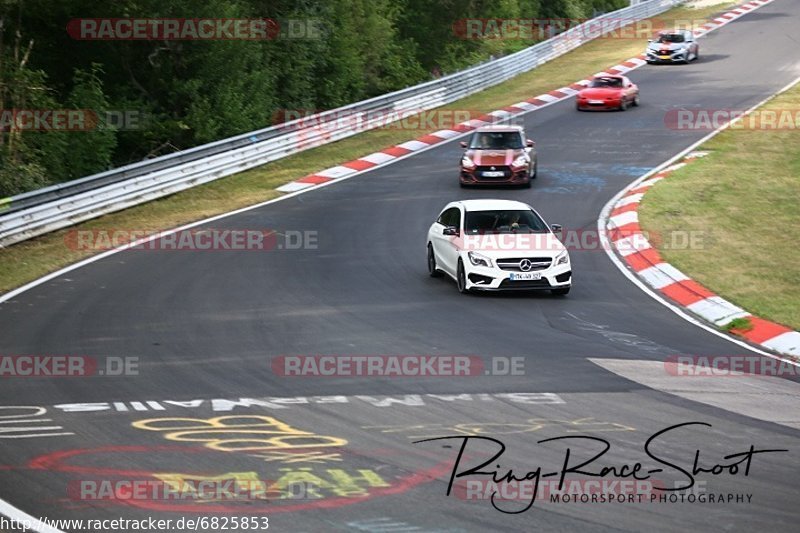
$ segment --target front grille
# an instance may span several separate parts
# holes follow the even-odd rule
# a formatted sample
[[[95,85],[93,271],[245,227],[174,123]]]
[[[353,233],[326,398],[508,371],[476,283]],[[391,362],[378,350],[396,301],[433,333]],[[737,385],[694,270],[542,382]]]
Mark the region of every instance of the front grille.
[[[502,281],[499,287],[501,289],[510,289],[514,288],[519,289],[547,289],[551,287],[547,279],[543,279],[537,280],[526,280],[514,281],[506,279]]]
[[[527,258],[503,258],[497,260],[498,267],[505,271],[523,272],[527,272],[544,270],[550,267],[552,259],[548,257],[529,257]],[[519,265],[523,259],[528,259],[532,264],[530,269],[526,270],[522,270]]]
[[[506,166],[494,166],[494,168],[491,166],[477,166],[474,173],[475,177],[482,180],[506,180],[510,178],[512,174],[510,168]],[[483,175],[484,171],[492,172],[496,172],[500,171],[503,172],[503,176],[492,177],[488,177]]]

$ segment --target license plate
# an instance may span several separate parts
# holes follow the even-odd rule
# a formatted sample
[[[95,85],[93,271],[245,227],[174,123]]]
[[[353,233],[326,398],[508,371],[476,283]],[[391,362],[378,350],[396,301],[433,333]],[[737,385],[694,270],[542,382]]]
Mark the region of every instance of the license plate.
[[[519,280],[537,280],[541,279],[541,273],[537,272],[529,272],[525,273],[510,273],[510,280],[514,281]]]
[[[670,59],[671,56],[669,55],[660,55],[659,58],[662,59]]]
[[[485,177],[502,177],[504,176],[504,172],[502,171],[485,171],[481,174]]]
[[[604,103],[603,100],[589,100],[589,104],[602,104]]]

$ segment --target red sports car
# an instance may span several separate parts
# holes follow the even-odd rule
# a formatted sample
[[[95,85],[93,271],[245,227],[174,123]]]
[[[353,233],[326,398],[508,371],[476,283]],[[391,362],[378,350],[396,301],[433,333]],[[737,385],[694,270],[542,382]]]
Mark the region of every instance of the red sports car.
[[[629,105],[639,106],[639,90],[637,85],[632,83],[627,77],[619,75],[605,75],[593,78],[589,85],[578,93],[576,100],[576,107],[579,111],[592,109],[605,110],[626,110]]]

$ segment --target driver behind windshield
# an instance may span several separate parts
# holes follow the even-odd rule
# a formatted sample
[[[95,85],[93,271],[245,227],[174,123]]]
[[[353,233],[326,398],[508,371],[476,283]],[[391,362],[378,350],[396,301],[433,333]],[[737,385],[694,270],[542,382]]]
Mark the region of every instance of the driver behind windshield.
[[[618,88],[622,86],[621,80],[617,78],[598,78],[593,80],[592,87],[595,88],[602,88],[606,87],[613,88]]]
[[[491,149],[516,149],[521,148],[521,144],[518,133],[513,132],[500,132],[496,133],[481,133],[476,135],[471,143],[470,148],[475,149],[482,149],[486,150]]]
[[[684,42],[684,37],[680,34],[661,34],[658,41],[660,43],[679,43]]]

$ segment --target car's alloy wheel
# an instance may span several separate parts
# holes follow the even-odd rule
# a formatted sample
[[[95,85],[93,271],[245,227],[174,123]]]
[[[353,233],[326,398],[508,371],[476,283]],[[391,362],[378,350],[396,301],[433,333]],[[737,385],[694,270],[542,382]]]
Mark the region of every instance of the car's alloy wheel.
[[[621,97],[621,102],[619,108],[620,111],[626,111],[628,104],[624,97],[622,99]]]
[[[457,270],[457,274],[456,278],[458,291],[463,294],[468,292],[466,285],[466,276],[463,264],[461,260],[459,260]]]
[[[429,243],[427,249],[427,263],[429,275],[432,277],[439,277],[443,274],[437,269],[435,256],[433,251],[432,244]]]
[[[639,101],[639,95],[637,94],[634,98],[632,103],[634,107],[635,106],[638,107],[640,102]]]
[[[538,160],[535,160],[532,172],[530,175],[531,180],[532,179],[534,179],[537,177],[538,173]]]

